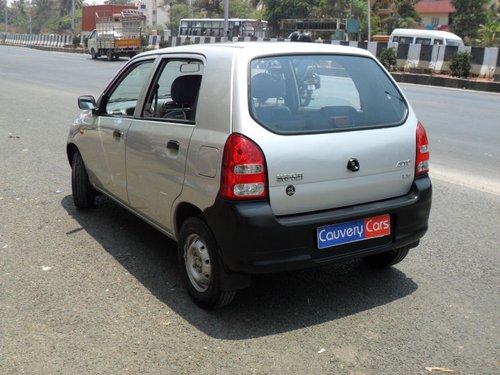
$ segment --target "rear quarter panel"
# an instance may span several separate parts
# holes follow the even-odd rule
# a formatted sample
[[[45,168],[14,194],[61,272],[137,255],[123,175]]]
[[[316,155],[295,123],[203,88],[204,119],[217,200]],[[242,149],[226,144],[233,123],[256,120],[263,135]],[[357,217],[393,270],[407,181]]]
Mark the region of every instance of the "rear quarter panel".
[[[188,202],[202,210],[214,204],[220,187],[222,155],[225,143],[232,130],[232,123],[231,110],[233,102],[233,81],[234,51],[227,47],[208,51],[205,55],[205,66],[197,103],[196,118],[196,125],[190,142],[186,167],[185,181],[182,193],[174,203],[174,207],[172,211],[174,223],[176,207],[183,202]]]

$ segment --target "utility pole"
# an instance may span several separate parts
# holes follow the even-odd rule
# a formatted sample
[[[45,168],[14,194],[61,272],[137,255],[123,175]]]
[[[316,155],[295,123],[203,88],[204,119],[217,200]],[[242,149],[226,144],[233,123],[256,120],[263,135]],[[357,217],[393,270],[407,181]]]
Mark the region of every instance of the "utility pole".
[[[75,0],[72,0],[71,17],[71,26],[73,38],[75,35]]]
[[[156,0],[153,0],[152,5],[152,26],[153,30],[157,30],[157,13],[158,9],[157,2]]]
[[[367,19],[368,37],[368,43],[371,39],[371,9],[370,0],[367,0],[368,11],[367,15]]]
[[[5,13],[4,17],[5,27],[5,33],[9,32],[8,31],[8,15],[7,0],[5,0],[5,10],[4,14]]]
[[[229,0],[224,0],[224,35],[227,39],[229,32],[229,27],[228,23],[229,13]]]

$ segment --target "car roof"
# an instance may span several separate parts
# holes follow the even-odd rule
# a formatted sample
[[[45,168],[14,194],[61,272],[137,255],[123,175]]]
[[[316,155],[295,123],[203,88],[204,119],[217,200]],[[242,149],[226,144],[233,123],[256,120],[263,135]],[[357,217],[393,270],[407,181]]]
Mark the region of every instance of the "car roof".
[[[242,52],[250,57],[259,56],[285,54],[344,54],[374,57],[371,53],[364,49],[354,47],[319,43],[291,42],[236,42],[234,43],[221,43],[199,44],[171,47],[147,52],[141,55],[154,55],[168,53],[192,53],[209,54],[219,52],[223,49],[237,53]]]
[[[462,40],[460,37],[450,32],[439,30],[414,29],[407,29],[397,28],[399,29],[394,29],[391,35],[404,36],[432,36],[445,38],[457,40]]]

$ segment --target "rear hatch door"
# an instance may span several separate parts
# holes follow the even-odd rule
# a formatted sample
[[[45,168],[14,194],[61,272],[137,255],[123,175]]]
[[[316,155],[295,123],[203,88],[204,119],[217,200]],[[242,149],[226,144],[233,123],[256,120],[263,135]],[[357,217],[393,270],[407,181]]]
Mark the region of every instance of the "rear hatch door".
[[[265,135],[259,132],[257,142],[264,152],[268,170],[270,202],[275,215],[288,215],[356,205],[404,195],[410,190],[413,180],[417,121],[399,90],[383,69],[370,57],[351,55],[302,55],[272,57],[251,63],[251,113],[254,120],[267,130]]]

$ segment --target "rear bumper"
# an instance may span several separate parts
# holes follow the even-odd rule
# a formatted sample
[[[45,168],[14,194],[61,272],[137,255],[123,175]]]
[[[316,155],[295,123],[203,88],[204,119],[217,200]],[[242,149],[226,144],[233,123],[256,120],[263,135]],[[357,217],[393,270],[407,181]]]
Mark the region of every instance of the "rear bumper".
[[[432,186],[428,175],[416,179],[410,192],[404,196],[387,200],[355,206],[306,214],[275,217],[267,201],[236,202],[218,199],[213,206],[205,210],[205,217],[217,240],[224,265],[228,271],[247,274],[268,273],[301,269],[379,253],[403,247],[415,247],[427,230],[432,198]],[[319,250],[317,246],[316,229],[321,226],[361,219],[388,213],[391,217],[391,235],[384,237],[346,244]]]

